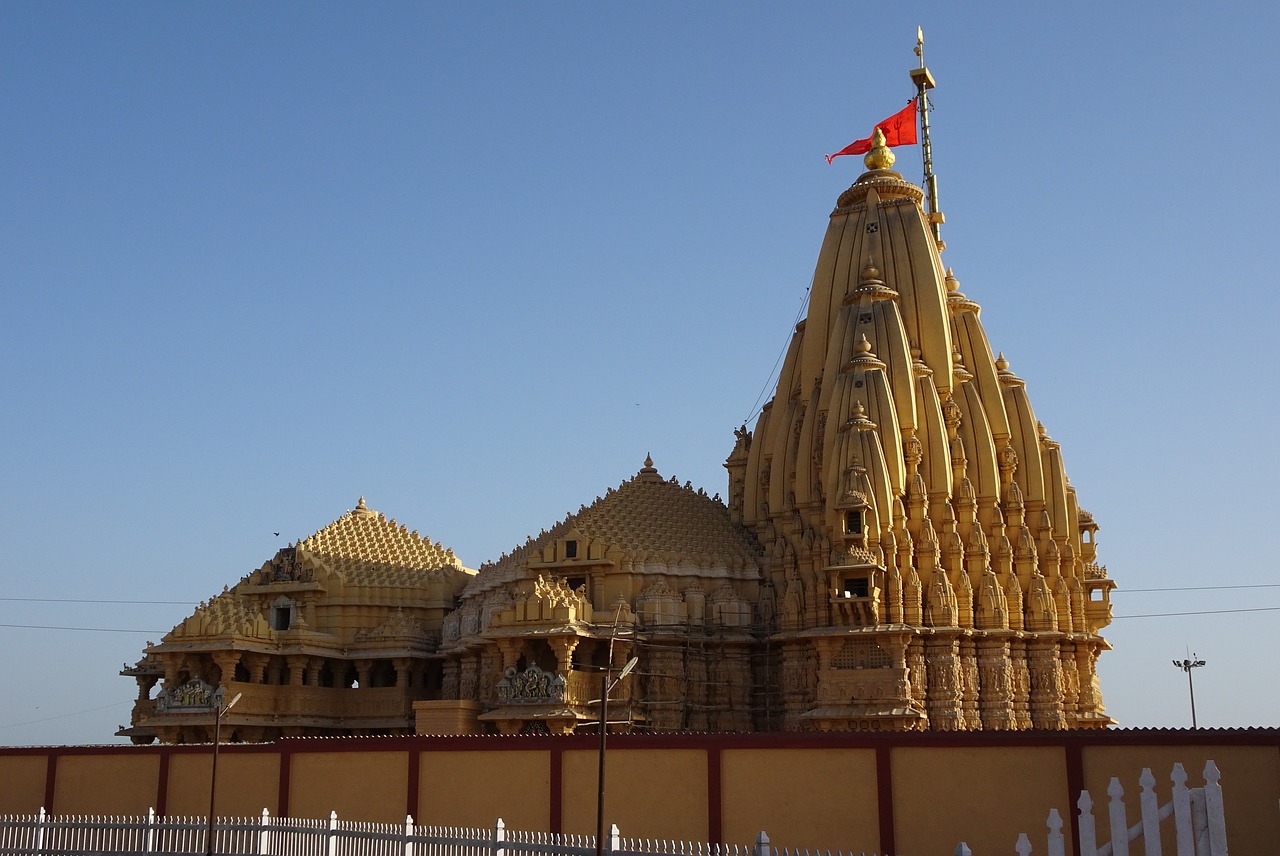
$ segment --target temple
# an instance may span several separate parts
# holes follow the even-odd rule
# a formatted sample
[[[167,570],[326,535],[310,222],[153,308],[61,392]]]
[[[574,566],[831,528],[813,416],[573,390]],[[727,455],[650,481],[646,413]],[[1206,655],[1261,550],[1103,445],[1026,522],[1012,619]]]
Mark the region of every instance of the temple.
[[[727,462],[728,502],[660,474],[651,459],[632,477],[497,560],[472,571],[435,543],[360,505],[200,607],[124,673],[140,685],[131,725],[120,732],[138,742],[210,740],[216,713],[238,694],[242,701],[221,716],[232,739],[259,740],[293,734],[456,733],[564,733],[601,727],[601,685],[609,687],[610,728],[739,731],[1098,729],[1109,725],[1095,674],[1114,584],[1095,558],[1095,525],[1067,478],[1061,449],[1035,418],[1025,384],[988,342],[977,306],[941,261],[940,216],[924,208],[925,193],[893,170],[893,156],[878,128],[863,174],[837,199],[817,261],[806,319],[796,326],[774,394],[751,428],[740,427]],[[617,677],[632,658],[635,672]]]

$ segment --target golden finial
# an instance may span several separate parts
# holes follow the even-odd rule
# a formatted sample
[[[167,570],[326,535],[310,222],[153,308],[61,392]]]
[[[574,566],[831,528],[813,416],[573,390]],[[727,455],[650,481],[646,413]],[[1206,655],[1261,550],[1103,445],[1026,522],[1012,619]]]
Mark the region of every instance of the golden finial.
[[[886,138],[881,128],[877,126],[873,134],[871,150],[864,157],[864,163],[869,170],[890,169],[896,160],[896,156],[886,145]]]

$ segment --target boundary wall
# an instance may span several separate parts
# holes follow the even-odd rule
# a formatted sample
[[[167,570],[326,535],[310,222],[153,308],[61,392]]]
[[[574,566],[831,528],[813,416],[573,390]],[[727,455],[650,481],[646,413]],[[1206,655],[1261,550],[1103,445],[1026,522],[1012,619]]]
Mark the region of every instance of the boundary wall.
[[[1135,730],[929,734],[676,734],[611,736],[608,743],[605,818],[628,837],[749,844],[762,829],[777,845],[899,855],[950,853],[962,839],[978,854],[1010,853],[1020,831],[1041,841],[1050,807],[1073,820],[1080,790],[1088,789],[1098,804],[1113,776],[1120,779],[1132,812],[1137,812],[1138,778],[1143,767],[1153,770],[1161,803],[1168,800],[1170,770],[1180,761],[1196,787],[1206,760],[1214,760],[1221,771],[1230,846],[1235,856],[1273,856],[1280,831],[1280,729],[1240,730]],[[597,792],[597,736],[411,736],[372,738],[286,738],[270,744],[222,744],[218,753],[218,816],[281,815],[403,822],[407,814],[423,825],[488,827],[500,816],[511,829],[594,834]],[[0,747],[0,815],[47,811],[61,815],[137,815],[152,807],[161,815],[203,816],[208,812],[211,747],[207,745]],[[1071,853],[1077,847],[1067,819]]]

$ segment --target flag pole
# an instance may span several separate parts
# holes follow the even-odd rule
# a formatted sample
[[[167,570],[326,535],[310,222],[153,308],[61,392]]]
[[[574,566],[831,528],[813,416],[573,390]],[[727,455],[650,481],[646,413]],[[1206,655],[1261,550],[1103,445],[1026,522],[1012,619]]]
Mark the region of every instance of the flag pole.
[[[923,54],[924,41],[921,27],[917,28],[917,43],[914,50],[920,61],[919,67],[910,70],[910,76],[917,89],[917,104],[919,109],[923,162],[923,176],[928,199],[928,219],[933,236],[939,250],[945,249],[945,243],[940,236],[940,226],[946,220],[939,208],[936,176],[933,171],[929,119],[929,106],[928,91],[936,87],[934,78],[925,65]]]

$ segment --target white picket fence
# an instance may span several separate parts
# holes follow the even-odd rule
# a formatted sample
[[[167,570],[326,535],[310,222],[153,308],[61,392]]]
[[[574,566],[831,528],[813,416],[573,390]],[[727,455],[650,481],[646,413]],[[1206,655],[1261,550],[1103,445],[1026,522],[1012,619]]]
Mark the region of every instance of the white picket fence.
[[[93,856],[97,854],[164,854],[168,856],[204,856],[208,853],[250,856],[596,856],[595,837],[509,830],[500,818],[492,829],[416,826],[410,816],[401,824],[340,821],[335,812],[326,820],[271,816],[265,808],[260,818],[216,818],[213,828],[213,848],[209,848],[207,817],[163,817],[150,810],[145,817],[51,816],[42,808],[38,814],[0,816],[0,856]],[[739,845],[624,838],[614,824],[603,849],[609,856],[854,856],[850,853],[774,847],[762,830],[753,845]]]
[[[1124,800],[1124,789],[1118,777],[1113,777],[1107,790],[1110,799],[1107,806],[1111,842],[1101,845],[1097,843],[1097,823],[1093,815],[1094,803],[1088,791],[1083,789],[1077,802],[1080,856],[1129,856],[1131,842],[1141,839],[1143,856],[1162,856],[1161,823],[1172,819],[1177,856],[1228,856],[1223,800],[1219,770],[1210,759],[1203,769],[1204,786],[1195,788],[1187,788],[1188,777],[1181,763],[1175,763],[1170,776],[1172,784],[1170,801],[1161,807],[1155,789],[1156,781],[1149,768],[1144,768],[1139,779],[1140,820],[1130,827]],[[1047,821],[1046,853],[1050,856],[1065,856],[1064,822],[1055,807],[1050,810]],[[1034,850],[1026,832],[1020,834],[1015,846],[1017,856],[1031,856]],[[963,842],[955,849],[955,856],[973,856],[967,844]]]

